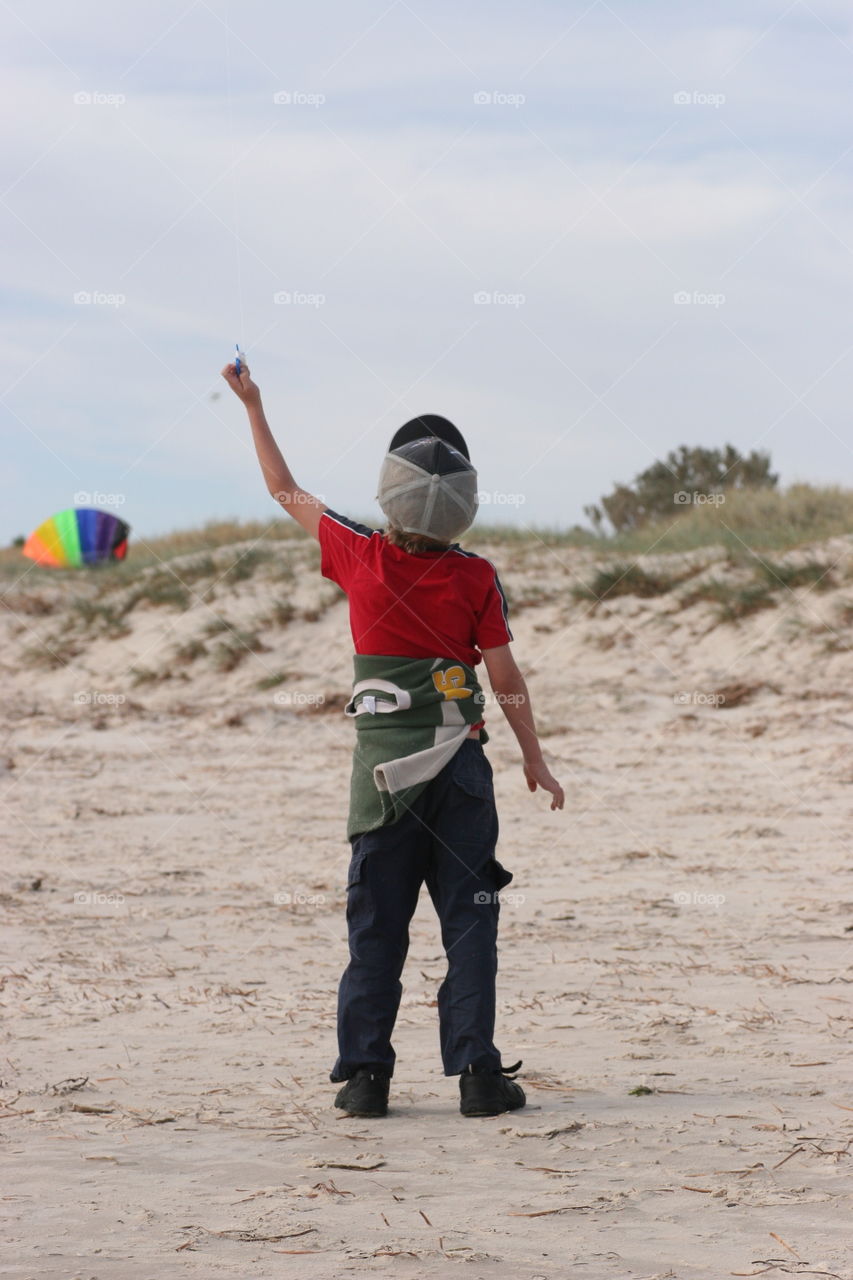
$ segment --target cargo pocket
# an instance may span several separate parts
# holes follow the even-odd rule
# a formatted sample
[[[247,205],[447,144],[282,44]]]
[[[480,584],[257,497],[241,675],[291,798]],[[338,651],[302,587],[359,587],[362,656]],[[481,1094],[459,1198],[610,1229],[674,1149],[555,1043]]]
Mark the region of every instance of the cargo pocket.
[[[453,759],[452,777],[455,784],[469,795],[494,802],[493,774],[491,763],[479,747],[473,752],[465,750],[470,745],[465,741]]]
[[[499,823],[495,801],[491,767],[481,750],[472,758],[471,752],[466,756],[462,755],[467,744],[463,744],[459,754],[454,760],[452,782],[457,791],[455,802],[451,801],[455,821],[451,843],[466,850],[477,850],[492,856],[499,836]]]
[[[351,859],[348,872],[346,887],[348,890],[361,882],[363,877],[365,860],[367,856],[367,850],[360,850],[353,853]]]
[[[493,800],[493,785],[490,780],[468,773],[462,773],[453,775],[453,782],[469,795],[488,801]]]
[[[482,754],[479,760],[462,759],[457,755],[453,762],[452,780],[454,785],[469,796],[485,802],[490,808],[495,809],[494,788],[490,764]]]
[[[463,846],[467,849],[495,849],[500,831],[492,781],[472,773],[460,773],[453,776],[453,781],[466,798],[459,806],[459,823],[453,832],[453,844]]]

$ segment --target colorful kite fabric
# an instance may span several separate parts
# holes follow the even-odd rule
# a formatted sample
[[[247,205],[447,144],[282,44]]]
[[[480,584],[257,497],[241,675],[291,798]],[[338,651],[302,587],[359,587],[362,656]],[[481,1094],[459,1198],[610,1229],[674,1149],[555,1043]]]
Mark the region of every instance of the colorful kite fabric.
[[[71,508],[58,513],[42,523],[28,538],[23,548],[23,554],[41,566],[58,567],[89,565],[111,560],[122,560],[126,555],[129,526],[113,514],[90,508]]]

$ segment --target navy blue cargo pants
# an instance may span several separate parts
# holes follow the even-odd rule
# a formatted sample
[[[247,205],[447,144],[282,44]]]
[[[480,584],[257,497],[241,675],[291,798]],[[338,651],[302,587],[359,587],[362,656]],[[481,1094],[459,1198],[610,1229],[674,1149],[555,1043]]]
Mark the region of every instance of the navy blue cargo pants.
[[[498,891],[514,878],[495,859],[498,825],[490,764],[478,740],[468,737],[452,759],[424,789],[398,822],[353,837],[347,888],[347,914],[350,960],[340,982],[338,1001],[338,1059],[329,1079],[335,1082],[348,1079],[361,1067],[393,1074],[395,1055],[391,1040],[402,992],[400,980],[409,945],[409,927],[424,880],[439,918],[448,969],[437,996],[444,1075],[460,1074],[469,1065],[499,1069],[502,1060],[493,1042],[499,908]]]

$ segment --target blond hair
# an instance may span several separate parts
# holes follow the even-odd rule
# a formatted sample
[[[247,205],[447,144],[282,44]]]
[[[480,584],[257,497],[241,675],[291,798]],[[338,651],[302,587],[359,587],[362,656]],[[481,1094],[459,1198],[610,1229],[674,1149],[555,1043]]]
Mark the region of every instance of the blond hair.
[[[449,549],[449,544],[415,533],[408,533],[390,524],[385,528],[385,536],[391,544],[411,554],[433,551],[441,551]]]

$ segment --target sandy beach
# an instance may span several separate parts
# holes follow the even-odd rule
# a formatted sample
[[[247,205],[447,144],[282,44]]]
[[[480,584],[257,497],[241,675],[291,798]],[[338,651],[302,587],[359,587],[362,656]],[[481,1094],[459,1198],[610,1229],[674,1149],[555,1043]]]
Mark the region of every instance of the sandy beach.
[[[507,1063],[521,1058],[527,1109],[484,1121],[459,1116],[457,1080],[441,1075],[435,998],[445,968],[436,921],[425,890],[415,919],[395,1044],[398,1061],[387,1120],[353,1121],[332,1109],[336,985],[346,961],[344,826],[352,728],[343,718],[351,651],[344,598],[317,574],[315,548],[298,539],[261,546],[266,556],[242,579],[227,570],[255,547],[220,548],[207,574],[189,557],[173,569],[189,590],[188,608],[141,599],[122,625],[69,604],[69,580],[29,575],[7,593],[2,654],[2,1010],[5,1029],[0,1114],[5,1249],[0,1275],[27,1280],[164,1280],[173,1277],[469,1277],[473,1280],[712,1280],[742,1274],[851,1276],[853,933],[853,656],[848,637],[853,545],[842,537],[811,551],[834,565],[831,589],[780,590],[773,605],[738,622],[720,622],[709,603],[625,595],[595,606],[570,594],[594,569],[592,552],[517,542],[486,547],[510,592],[517,653],[537,705],[549,761],[568,791],[564,814],[526,791],[512,736],[493,705],[487,713],[502,828],[499,858],[515,875],[502,907],[497,1042]],[[725,577],[721,550],[649,560]]]

